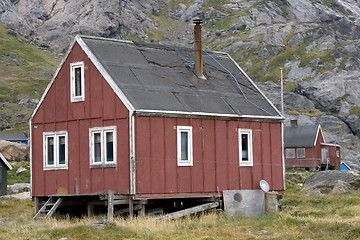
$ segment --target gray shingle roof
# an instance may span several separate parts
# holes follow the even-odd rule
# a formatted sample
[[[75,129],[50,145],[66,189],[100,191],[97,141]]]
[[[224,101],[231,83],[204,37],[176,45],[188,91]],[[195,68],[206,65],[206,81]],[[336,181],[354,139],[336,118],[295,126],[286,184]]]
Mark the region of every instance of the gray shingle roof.
[[[284,127],[284,146],[285,148],[292,147],[310,147],[314,146],[318,131],[320,132],[319,124],[315,125],[311,125],[295,126]]]
[[[216,59],[219,63],[203,52],[204,74],[208,80],[198,79],[194,73],[194,53],[192,49],[180,47],[126,42],[100,38],[80,37],[121,90],[136,110],[174,111],[191,113],[198,112],[205,113],[261,116],[278,116],[277,111],[238,67],[227,54],[210,52],[209,54]],[[237,79],[242,90],[249,101],[245,99],[233,78],[224,68],[228,69]]]
[[[4,134],[0,134],[0,140],[15,141],[26,141],[29,139],[24,135],[26,134],[20,133],[2,133]]]

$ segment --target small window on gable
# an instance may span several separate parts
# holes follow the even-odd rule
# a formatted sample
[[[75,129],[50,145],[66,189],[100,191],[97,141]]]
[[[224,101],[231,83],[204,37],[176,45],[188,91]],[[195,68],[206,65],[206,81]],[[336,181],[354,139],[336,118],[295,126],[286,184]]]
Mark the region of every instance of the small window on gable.
[[[43,148],[44,170],[67,169],[68,167],[68,146],[67,131],[63,131],[59,132],[43,132],[43,144],[44,142]]]
[[[285,151],[285,155],[287,159],[291,159],[295,158],[295,149],[293,148],[287,148]]]
[[[250,129],[238,129],[238,134],[239,154],[239,165],[242,166],[253,166],[253,160],[252,141],[252,130]]]
[[[305,158],[305,148],[298,148],[297,151],[297,158]]]
[[[71,102],[75,102],[84,101],[85,97],[85,91],[84,93],[85,88],[84,83],[84,62],[78,62],[74,63],[70,63],[70,69],[71,89]]]
[[[340,156],[339,151],[336,151],[336,156],[339,157]]]
[[[192,127],[190,126],[178,126],[177,129],[177,165],[180,166],[193,166],[193,161],[192,140]]]
[[[90,165],[93,167],[100,166],[104,166],[108,167],[111,166],[115,166],[116,162],[116,127],[105,127],[101,128],[94,128],[90,129]]]

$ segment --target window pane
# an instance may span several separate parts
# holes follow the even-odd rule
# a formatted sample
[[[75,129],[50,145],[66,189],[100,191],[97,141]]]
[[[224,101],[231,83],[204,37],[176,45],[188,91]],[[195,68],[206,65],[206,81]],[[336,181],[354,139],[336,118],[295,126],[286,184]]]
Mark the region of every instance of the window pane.
[[[242,152],[242,161],[249,161],[248,150],[248,134],[241,134],[241,142],[242,146],[241,144],[242,150],[241,148]]]
[[[81,67],[77,67],[74,69],[75,73],[75,96],[81,96],[82,94],[81,77]]]
[[[305,148],[300,148],[298,149],[297,150],[297,158],[305,158]]]
[[[47,140],[47,165],[54,165],[54,137],[48,137]]]
[[[295,149],[291,148],[287,149],[285,151],[286,158],[295,158]]]
[[[185,160],[185,161],[189,160],[188,157],[188,132],[181,132],[181,160]]]
[[[106,161],[109,162],[113,162],[114,160],[114,147],[113,136],[113,132],[106,132]]]
[[[101,133],[95,133],[93,134],[94,142],[94,162],[101,162]]]
[[[61,164],[65,164],[65,136],[59,136],[59,162],[60,166]]]

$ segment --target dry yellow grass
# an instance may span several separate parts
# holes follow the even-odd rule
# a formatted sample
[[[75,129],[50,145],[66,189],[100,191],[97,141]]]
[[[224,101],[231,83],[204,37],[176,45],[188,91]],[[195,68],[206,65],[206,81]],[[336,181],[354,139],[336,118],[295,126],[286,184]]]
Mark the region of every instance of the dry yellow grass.
[[[237,217],[230,217],[221,212],[213,212],[196,217],[188,217],[174,221],[164,220],[156,220],[150,217],[142,218],[115,218],[113,224],[101,229],[89,226],[89,224],[106,220],[102,217],[71,219],[66,217],[38,220],[33,220],[33,203],[29,201],[0,201],[0,219],[9,218],[11,222],[0,223],[0,239],[58,239],[62,238],[77,239],[196,239],[200,240],[221,239],[351,239],[360,239],[360,193],[338,195],[316,196],[305,196],[298,187],[289,187],[283,199],[283,209],[279,215],[267,215],[255,218]]]

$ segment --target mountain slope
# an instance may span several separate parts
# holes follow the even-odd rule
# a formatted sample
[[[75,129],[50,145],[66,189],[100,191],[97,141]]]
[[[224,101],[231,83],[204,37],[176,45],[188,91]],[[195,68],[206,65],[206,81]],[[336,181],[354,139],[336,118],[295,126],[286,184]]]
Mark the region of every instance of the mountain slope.
[[[15,131],[15,132],[24,131],[28,131],[28,120],[32,111],[42,94],[58,64],[59,60],[56,59],[51,55],[27,43],[25,39],[19,36],[15,33],[6,29],[4,26],[0,25],[0,130]]]
[[[59,54],[63,53],[76,33],[141,41],[155,41],[168,44],[192,45],[192,19],[197,15],[204,19],[203,35],[205,48],[229,52],[234,58],[259,85],[275,104],[280,109],[279,81],[281,67],[284,71],[285,89],[285,111],[288,118],[298,118],[300,124],[319,123],[324,127],[326,140],[343,145],[344,158],[353,166],[359,167],[360,105],[360,62],[358,58],[360,51],[360,8],[357,0],[262,0],[256,1],[234,0],[168,0],[106,1],[84,0],[76,1],[54,0],[0,0],[0,20],[13,29],[27,37],[29,41],[44,48],[48,48]]]

